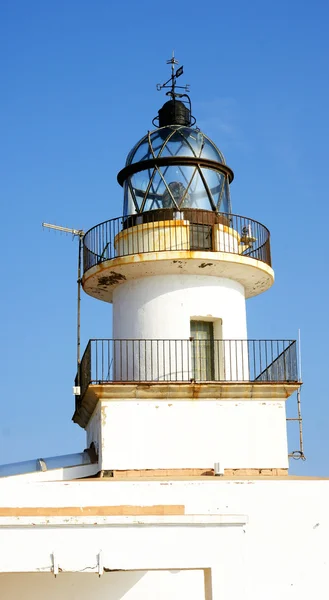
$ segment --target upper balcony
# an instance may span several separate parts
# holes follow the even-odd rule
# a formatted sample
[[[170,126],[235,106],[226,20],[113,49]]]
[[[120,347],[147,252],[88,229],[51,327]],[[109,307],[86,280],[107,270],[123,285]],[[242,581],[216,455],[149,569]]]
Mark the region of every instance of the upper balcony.
[[[85,292],[97,298],[111,302],[113,289],[128,279],[158,274],[200,274],[217,276],[236,280],[244,286],[247,298],[256,295],[269,288],[275,279],[271,266],[270,237],[269,229],[258,222],[246,217],[225,213],[189,208],[178,210],[174,208],[164,208],[109,220],[97,225],[85,234],[83,244],[83,262],[84,266],[83,285]]]

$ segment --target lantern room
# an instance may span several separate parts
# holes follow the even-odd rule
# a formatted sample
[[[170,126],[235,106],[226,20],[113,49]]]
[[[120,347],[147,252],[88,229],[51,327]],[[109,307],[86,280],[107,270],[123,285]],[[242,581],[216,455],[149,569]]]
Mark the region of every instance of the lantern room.
[[[186,208],[208,210],[224,213],[231,213],[229,185],[233,178],[233,172],[227,166],[223,155],[216,146],[200,129],[178,124],[174,122],[151,132],[144,136],[133,148],[128,155],[125,168],[118,174],[118,181],[124,188],[124,215],[130,215],[154,210],[171,208],[180,210]],[[178,120],[175,116],[178,112],[172,111],[172,121]]]

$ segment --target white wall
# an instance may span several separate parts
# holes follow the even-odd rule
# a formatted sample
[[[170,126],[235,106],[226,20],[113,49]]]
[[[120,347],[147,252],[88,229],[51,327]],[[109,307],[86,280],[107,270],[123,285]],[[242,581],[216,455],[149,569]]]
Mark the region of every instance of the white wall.
[[[104,470],[151,469],[213,468],[215,462],[221,462],[226,469],[249,468],[288,468],[288,460],[285,402],[281,400],[227,400],[205,399],[179,400],[170,398],[161,400],[135,400],[123,399],[116,401],[100,401],[98,406],[87,428],[88,436],[88,444],[102,437],[102,445],[98,447],[100,454],[100,468]],[[101,427],[101,434],[93,438],[95,420]],[[102,419],[98,416],[102,413]]]
[[[242,285],[232,280],[202,275],[161,275],[129,281],[122,284],[115,289],[113,297],[113,337],[127,339],[133,338],[154,339],[188,339],[190,335],[190,318],[204,318],[212,320],[222,319],[222,335],[224,339],[245,339],[247,335],[246,313],[244,289]]]
[[[118,579],[108,577],[109,572],[97,578],[97,556],[102,549],[104,568],[112,570],[121,569],[145,571],[163,569],[169,571],[185,569],[211,569],[212,600],[227,598],[250,600],[305,600],[311,598],[326,600],[329,596],[329,512],[329,480],[271,479],[267,481],[254,479],[242,480],[212,478],[206,481],[94,481],[90,480],[67,483],[28,484],[24,487],[0,484],[0,499],[2,506],[15,506],[23,502],[25,506],[55,506],[130,505],[184,504],[186,514],[223,515],[227,517],[227,525],[182,523],[178,525],[161,523],[161,517],[154,525],[140,523],[133,526],[121,521],[121,525],[79,524],[82,519],[65,517],[55,525],[51,518],[44,519],[44,524],[24,525],[23,520],[13,518],[4,524],[0,517],[0,570],[5,571],[50,571],[52,567],[51,555],[55,550],[60,569],[56,580],[50,575],[3,575],[0,579],[1,598],[14,600],[36,598],[85,598],[87,592],[91,598],[122,598],[128,591],[143,600],[147,597],[145,588],[138,586],[148,579],[132,574],[116,575]],[[176,588],[174,575],[168,574],[159,593],[166,592],[170,598],[178,590],[181,597],[201,598],[201,576],[197,576],[192,585],[200,592],[194,597],[192,587],[178,574]],[[230,524],[230,515],[247,514],[247,519],[239,521]],[[83,572],[72,577],[65,574],[66,570]],[[94,571],[94,575],[86,575],[86,570]],[[116,580],[116,593],[111,585]]]

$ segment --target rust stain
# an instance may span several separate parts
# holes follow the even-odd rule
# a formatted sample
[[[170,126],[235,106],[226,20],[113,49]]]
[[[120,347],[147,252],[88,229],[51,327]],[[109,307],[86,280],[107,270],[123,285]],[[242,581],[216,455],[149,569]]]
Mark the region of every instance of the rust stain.
[[[181,270],[186,263],[186,261],[178,260],[172,260],[173,264],[177,264],[178,268],[181,268]]]
[[[193,389],[193,394],[192,398],[198,398],[200,397],[200,393],[202,389],[200,385],[201,384],[195,384],[194,382]]]

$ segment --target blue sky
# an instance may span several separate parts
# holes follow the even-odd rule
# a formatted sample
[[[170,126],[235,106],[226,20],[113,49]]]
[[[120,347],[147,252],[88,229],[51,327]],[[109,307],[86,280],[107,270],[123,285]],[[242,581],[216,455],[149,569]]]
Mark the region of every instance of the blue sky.
[[[78,245],[70,237],[42,231],[42,221],[84,229],[122,214],[122,190],[115,180],[132,145],[152,127],[151,121],[166,98],[155,87],[169,76],[166,61],[174,50],[185,70],[185,82],[190,83],[193,111],[199,126],[217,143],[236,175],[231,188],[233,212],[259,220],[270,228],[276,283],[270,291],[247,302],[249,338],[295,338],[301,328],[304,387],[302,393],[306,463],[292,461],[291,474],[329,475],[328,320],[328,150],[329,129],[328,38],[329,5],[324,1],[287,0],[220,3],[209,0],[203,6],[182,0],[176,3],[89,1],[2,0],[0,7],[0,42],[2,94],[0,100],[0,178],[2,217],[1,238],[1,388],[0,463],[73,452],[84,449],[84,431],[71,422],[74,405],[72,386],[75,373],[76,266]],[[84,295],[82,303],[82,349],[90,337],[111,337],[111,307]],[[296,432],[290,424],[290,450],[297,446]]]

